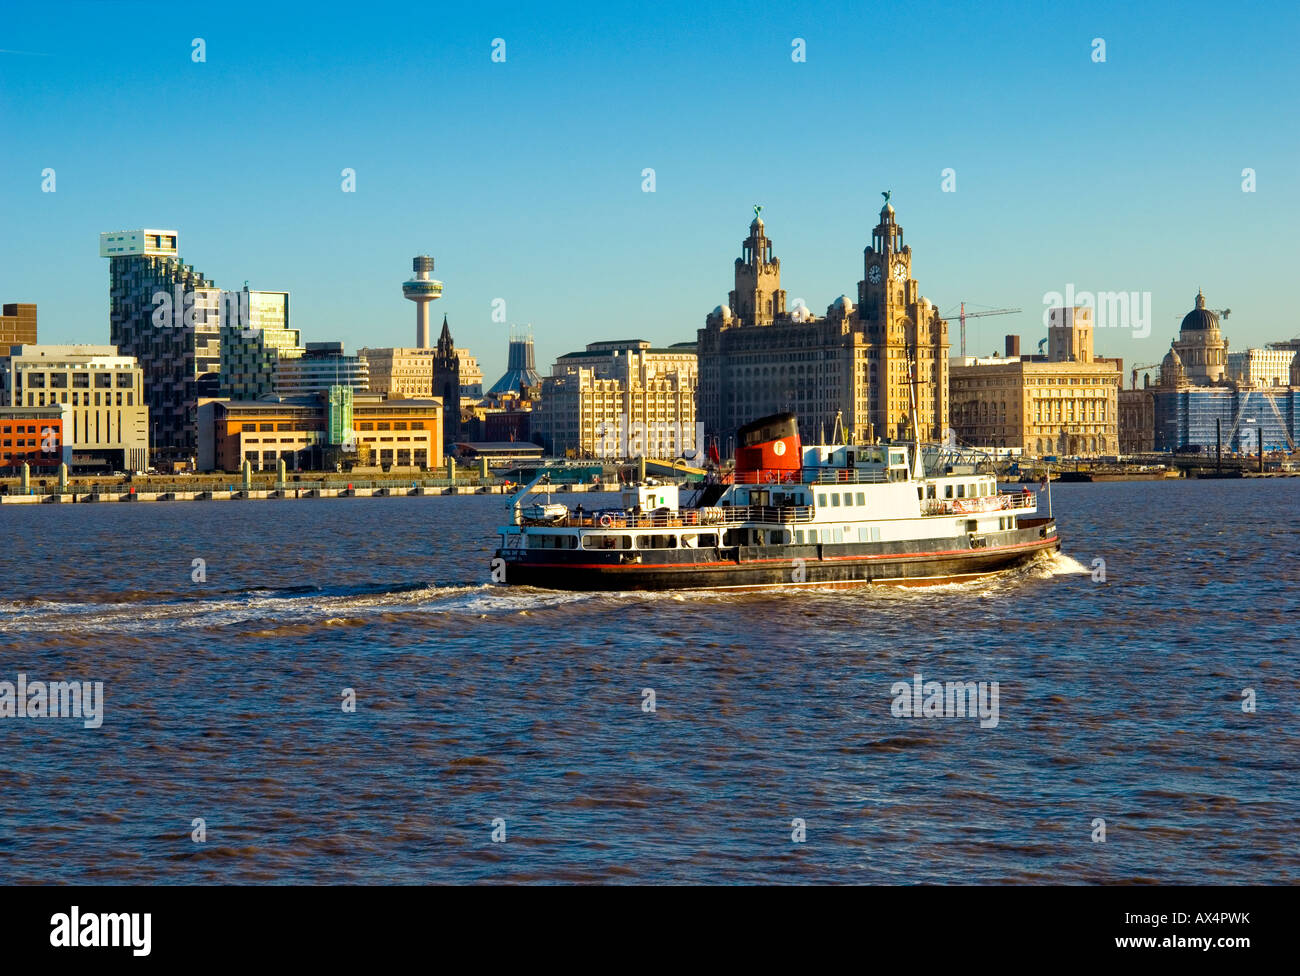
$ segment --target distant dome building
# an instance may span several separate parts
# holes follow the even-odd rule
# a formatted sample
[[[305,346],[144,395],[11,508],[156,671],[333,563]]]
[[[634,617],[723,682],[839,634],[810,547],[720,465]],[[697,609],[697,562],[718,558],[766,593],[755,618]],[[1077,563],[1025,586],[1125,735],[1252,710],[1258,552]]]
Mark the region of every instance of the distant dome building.
[[[1187,379],[1186,372],[1181,359],[1175,349],[1171,348],[1162,361],[1160,369],[1160,386],[1171,389],[1187,385]]]
[[[805,323],[812,322],[815,317],[811,311],[806,305],[798,304],[793,307],[790,314],[791,321],[797,323]]]
[[[833,319],[846,319],[852,316],[855,308],[854,304],[850,298],[846,295],[842,295],[835,299],[828,308],[827,317]]]
[[[1171,351],[1182,370],[1186,383],[1193,385],[1215,385],[1227,381],[1227,355],[1228,343],[1221,333],[1219,315],[1207,307],[1203,293],[1198,290],[1193,309],[1182,318],[1179,337],[1172,344]],[[1166,372],[1162,363],[1162,385],[1171,385],[1165,378]]]

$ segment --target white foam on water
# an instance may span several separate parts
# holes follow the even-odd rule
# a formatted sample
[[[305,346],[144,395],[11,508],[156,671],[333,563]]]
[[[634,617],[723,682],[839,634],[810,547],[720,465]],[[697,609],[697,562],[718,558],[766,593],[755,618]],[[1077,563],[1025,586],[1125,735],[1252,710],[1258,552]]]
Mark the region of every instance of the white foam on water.
[[[311,593],[280,597],[260,589],[221,598],[120,603],[46,603],[15,607],[6,622],[10,629],[31,632],[94,633],[153,633],[239,625],[252,622],[268,626],[320,623],[397,612],[457,614],[503,614],[544,609],[590,598],[591,594],[556,591],[512,589],[485,583],[459,586],[436,586],[352,595]]]
[[[1058,551],[1042,559],[1041,563],[1037,564],[1047,569],[1047,575],[1052,576],[1076,574],[1091,574],[1092,570],[1070,556]]]

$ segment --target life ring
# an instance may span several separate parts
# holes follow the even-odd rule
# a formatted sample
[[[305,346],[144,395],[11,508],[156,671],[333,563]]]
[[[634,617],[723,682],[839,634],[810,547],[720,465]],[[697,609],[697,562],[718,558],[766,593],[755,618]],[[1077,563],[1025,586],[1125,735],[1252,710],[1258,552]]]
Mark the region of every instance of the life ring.
[[[610,527],[613,523],[612,515],[604,514],[600,516],[599,522],[602,527]]]

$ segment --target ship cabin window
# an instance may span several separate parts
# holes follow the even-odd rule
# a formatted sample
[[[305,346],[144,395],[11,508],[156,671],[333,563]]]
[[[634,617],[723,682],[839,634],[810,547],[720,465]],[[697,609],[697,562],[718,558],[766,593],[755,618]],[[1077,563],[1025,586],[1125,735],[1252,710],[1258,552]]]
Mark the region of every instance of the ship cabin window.
[[[839,507],[841,503],[840,501],[840,497],[838,493],[830,493],[831,507]]]
[[[969,497],[977,497],[980,493],[978,490],[978,485],[974,483],[969,485]]]
[[[582,537],[582,549],[602,550],[627,549],[631,548],[631,537],[626,535],[589,534]]]
[[[670,549],[677,548],[677,537],[669,534],[661,535],[637,535],[636,540],[636,548],[643,549]]]
[[[956,486],[957,492],[957,498],[965,498],[965,484],[959,484]]]
[[[953,485],[948,484],[944,486],[944,497],[949,499],[953,498]]]
[[[978,524],[977,520],[966,520],[966,532],[971,533],[977,532],[978,528]]]
[[[865,499],[865,492],[856,492],[856,501],[857,505],[862,506],[866,504]]]
[[[529,548],[538,549],[574,549],[577,545],[577,537],[570,534],[553,534],[527,533],[527,544]]]
[[[931,499],[936,499],[936,485],[928,485],[926,488],[926,498]]]
[[[822,492],[817,494],[817,505],[822,506],[827,506],[827,497],[826,493]]]
[[[681,546],[684,548],[712,548],[717,546],[717,537],[716,533],[684,533],[681,537]]]
[[[845,492],[843,496],[845,506],[851,506],[853,503],[853,492]]]

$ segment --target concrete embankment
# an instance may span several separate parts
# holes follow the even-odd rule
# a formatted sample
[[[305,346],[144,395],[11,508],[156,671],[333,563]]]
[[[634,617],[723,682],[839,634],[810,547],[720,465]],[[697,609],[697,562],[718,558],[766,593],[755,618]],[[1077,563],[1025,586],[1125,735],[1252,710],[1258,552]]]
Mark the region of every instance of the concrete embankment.
[[[295,484],[282,485],[199,489],[137,490],[121,486],[64,489],[34,488],[27,494],[17,494],[12,487],[9,494],[0,494],[0,504],[79,504],[92,503],[259,500],[390,497],[440,495],[511,494],[518,489],[513,485],[418,485],[404,484],[341,485]],[[555,485],[551,493],[561,494],[603,490],[604,486],[578,485]]]

